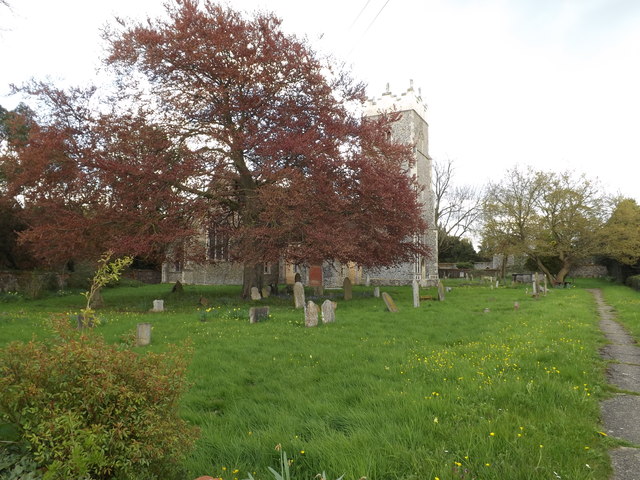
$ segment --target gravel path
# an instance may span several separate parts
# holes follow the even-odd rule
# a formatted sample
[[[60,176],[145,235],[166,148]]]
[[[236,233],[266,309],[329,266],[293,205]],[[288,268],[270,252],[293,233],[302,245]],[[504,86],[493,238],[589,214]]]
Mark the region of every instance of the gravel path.
[[[612,398],[606,400],[601,403],[601,411],[604,431],[610,436],[621,439],[640,446],[640,348],[622,325],[615,321],[615,310],[604,302],[601,290],[593,289],[588,291],[594,296],[600,316],[600,327],[609,342],[601,351],[601,356],[609,361],[607,376],[609,382],[626,393],[618,393]],[[614,472],[610,480],[640,480],[640,448],[619,447],[609,451]]]

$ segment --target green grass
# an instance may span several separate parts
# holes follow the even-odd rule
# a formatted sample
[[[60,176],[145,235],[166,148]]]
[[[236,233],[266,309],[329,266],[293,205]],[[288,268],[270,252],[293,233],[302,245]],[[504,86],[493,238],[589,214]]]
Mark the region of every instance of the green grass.
[[[603,288],[606,300],[616,307],[628,328],[639,336],[638,292],[603,282],[578,282],[578,288],[555,290],[536,300],[525,294],[525,286],[492,289],[481,286],[464,286],[452,279],[445,284],[454,287],[444,302],[426,302],[414,310],[409,287],[382,288],[393,296],[401,311],[395,315],[386,311],[381,299],[373,298],[368,288],[356,287],[353,301],[338,301],[337,323],[305,329],[303,312],[294,310],[290,298],[262,300],[272,308],[270,320],[250,326],[247,312],[252,303],[238,300],[239,288],[186,286],[183,295],[170,294],[170,285],[107,289],[103,296],[108,307],[98,313],[104,322],[95,330],[114,343],[133,331],[137,322],[149,321],[154,325],[151,350],[162,351],[169,344],[190,340],[194,350],[189,375],[192,385],[183,402],[183,416],[201,428],[201,436],[187,466],[193,478],[206,474],[230,480],[246,478],[249,472],[257,479],[273,479],[266,467],[278,465],[280,454],[274,447],[279,443],[292,461],[291,470],[294,480],[310,479],[323,470],[331,477],[382,479],[606,479],[611,471],[606,451],[613,441],[599,435],[599,401],[609,394],[597,348],[603,344],[593,298],[581,286]],[[0,299],[0,343],[46,335],[46,318],[53,312],[78,312],[84,298],[77,294],[38,300]],[[165,298],[166,313],[149,313],[153,298]],[[198,302],[202,295],[209,300],[209,313]]]

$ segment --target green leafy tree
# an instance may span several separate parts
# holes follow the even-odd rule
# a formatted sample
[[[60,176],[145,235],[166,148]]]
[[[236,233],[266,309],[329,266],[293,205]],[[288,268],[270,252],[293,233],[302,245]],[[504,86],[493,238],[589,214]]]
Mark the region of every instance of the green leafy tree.
[[[532,260],[551,282],[562,282],[572,267],[580,260],[600,253],[600,237],[605,209],[604,198],[595,184],[584,176],[576,176],[570,172],[561,173],[514,169],[509,170],[501,182],[489,184],[484,203],[484,218],[483,241],[493,253],[523,255]],[[556,274],[548,268],[544,260],[550,257],[556,257],[561,265]]]
[[[627,198],[618,199],[611,215],[603,227],[601,240],[602,242],[602,254],[619,262],[625,265],[634,265],[640,261],[640,207],[635,200]]]

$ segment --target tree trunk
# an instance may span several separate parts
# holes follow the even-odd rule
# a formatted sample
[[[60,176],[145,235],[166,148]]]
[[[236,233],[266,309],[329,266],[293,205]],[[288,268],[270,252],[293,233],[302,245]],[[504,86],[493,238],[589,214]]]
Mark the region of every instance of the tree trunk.
[[[259,263],[255,264],[244,264],[242,297],[247,300],[251,295],[251,288],[256,286],[260,292],[263,286],[264,268],[263,263]]]
[[[546,277],[549,282],[553,285],[557,282],[556,278],[554,278],[554,277],[549,270],[542,262],[538,257],[535,257],[535,260],[538,267]]]
[[[560,270],[556,276],[556,283],[563,283],[565,282],[565,278],[568,274],[573,264],[569,261],[564,261],[562,266]]]

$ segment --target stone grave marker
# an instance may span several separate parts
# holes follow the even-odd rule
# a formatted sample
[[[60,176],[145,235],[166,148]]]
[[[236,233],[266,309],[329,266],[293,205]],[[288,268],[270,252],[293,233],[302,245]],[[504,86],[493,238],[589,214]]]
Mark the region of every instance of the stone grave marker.
[[[322,313],[322,320],[323,324],[335,322],[335,311],[337,307],[337,303],[327,299],[323,303],[321,307]]]
[[[445,299],[445,290],[443,285],[442,282],[438,282],[438,300],[440,301],[444,301]]]
[[[199,302],[201,306],[206,307],[209,303],[208,299],[202,296],[199,298]]]
[[[151,323],[138,323],[136,330],[136,346],[146,346],[150,344],[151,340],[151,334],[152,328]]]
[[[267,298],[270,296],[271,292],[271,288],[268,284],[268,286],[263,287],[261,291],[262,297],[263,298]]]
[[[388,311],[390,312],[397,313],[398,309],[395,303],[392,298],[388,293],[384,292],[383,291],[382,296],[382,297],[386,306]]]
[[[305,304],[305,297],[304,288],[301,282],[296,282],[293,287],[294,303],[296,309],[300,308],[304,308]]]
[[[254,286],[255,287],[251,287],[251,299],[255,301],[258,300],[259,300],[262,298],[260,294],[260,292],[258,288]]]
[[[344,300],[347,301],[352,299],[352,285],[350,280],[347,276],[343,281],[343,286]]]
[[[314,327],[318,325],[318,313],[319,315],[318,307],[313,301],[309,301],[305,309],[305,327]]]
[[[180,294],[184,293],[184,288],[181,282],[178,280],[173,286],[171,292],[173,293]]]
[[[157,300],[153,300],[153,307],[151,311],[154,312],[163,312],[164,310],[164,301],[161,299],[155,299]]]
[[[420,299],[419,286],[418,281],[414,279],[412,283],[413,303],[414,308],[418,308],[420,305]]]
[[[269,318],[269,309],[268,305],[263,307],[251,307],[249,311],[249,320],[251,324],[258,323],[263,320]]]
[[[373,294],[374,297],[379,298],[380,296],[380,288],[381,287],[378,286],[374,287]]]

